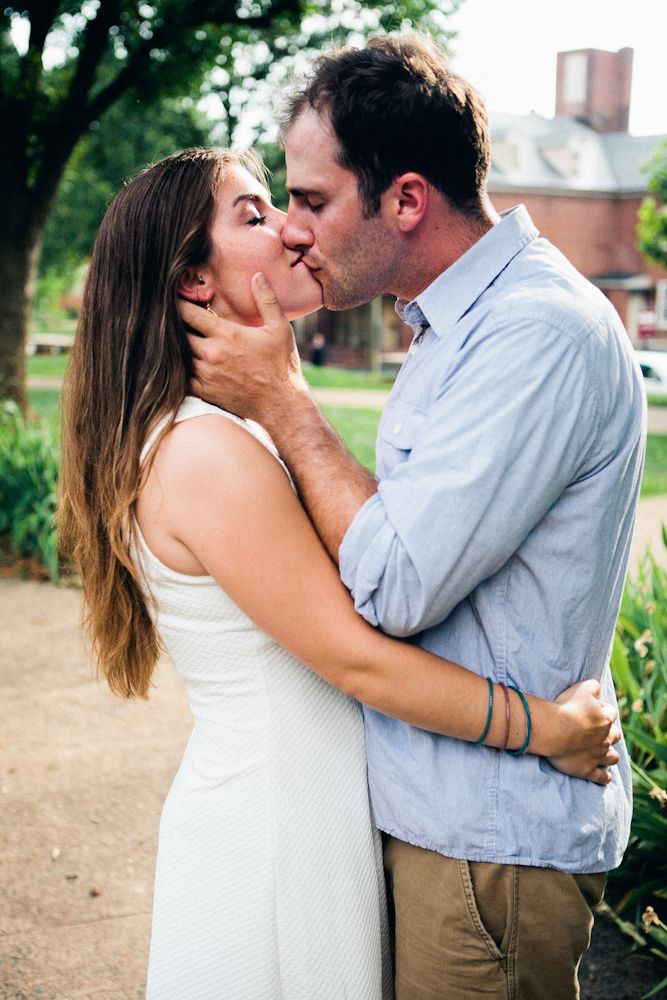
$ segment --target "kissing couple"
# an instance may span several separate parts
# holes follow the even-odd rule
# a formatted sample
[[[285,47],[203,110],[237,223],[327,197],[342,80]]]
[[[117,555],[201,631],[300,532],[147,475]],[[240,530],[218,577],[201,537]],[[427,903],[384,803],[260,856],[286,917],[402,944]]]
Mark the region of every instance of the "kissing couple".
[[[290,208],[276,209],[255,157],[216,150],[191,150],[158,162],[127,184],[107,210],[95,247],[65,390],[60,520],[62,538],[81,566],[90,633],[110,688],[123,697],[147,697],[158,653],[165,647],[186,684],[195,725],[161,817],[147,992],[149,1000],[456,1000],[476,996],[512,1000],[569,1000],[579,995],[577,973],[609,869],[619,865],[629,836],[632,784],[608,662],[640,487],[645,435],[643,389],[629,340],[613,308],[536,229],[523,205],[498,216],[487,195],[489,128],[483,101],[434,44],[418,36],[373,38],[365,47],[324,56],[287,105],[283,127]],[[356,463],[315,405],[302,375],[289,320],[321,308],[346,309],[389,293],[415,337],[383,413],[378,435],[376,478]]]

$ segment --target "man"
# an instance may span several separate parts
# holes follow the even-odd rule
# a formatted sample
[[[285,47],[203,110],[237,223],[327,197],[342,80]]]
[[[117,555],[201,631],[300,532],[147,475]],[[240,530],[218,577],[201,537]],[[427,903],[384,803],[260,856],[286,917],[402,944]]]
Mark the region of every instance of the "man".
[[[348,308],[386,292],[398,295],[397,310],[414,329],[414,340],[383,414],[377,445],[378,483],[353,460],[314,405],[300,374],[288,326],[262,276],[255,276],[255,294],[266,324],[254,330],[235,328],[186,305],[182,316],[210,339],[192,340],[201,395],[265,425],[288,465],[311,517],[362,614],[370,622],[460,663],[481,665],[483,675],[551,698],[576,679],[601,678],[604,700],[615,699],[608,664],[642,472],[645,411],[641,382],[624,329],[608,302],[536,231],[523,206],[498,217],[484,192],[489,156],[486,113],[478,94],[448,68],[444,55],[423,40],[385,38],[320,60],[312,79],[291,101],[284,134],[290,204],[283,237],[318,279],[328,308]],[[606,870],[619,864],[628,836],[632,797],[626,752],[606,788],[558,774],[538,758],[508,756],[427,733],[366,710],[369,779],[376,821],[385,834],[385,861],[394,914],[397,1000],[455,1000],[470,996],[553,999],[578,997],[577,967],[590,939],[592,908],[602,897]]]

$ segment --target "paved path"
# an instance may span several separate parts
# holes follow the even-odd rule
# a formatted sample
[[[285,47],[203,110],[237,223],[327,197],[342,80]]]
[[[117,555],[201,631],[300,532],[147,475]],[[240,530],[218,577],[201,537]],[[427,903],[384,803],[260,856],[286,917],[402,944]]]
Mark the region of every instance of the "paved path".
[[[312,389],[313,396],[320,405],[382,410],[389,394],[386,390],[350,389],[321,387]],[[667,434],[667,407],[649,407],[648,428],[650,433],[659,434]],[[48,377],[38,378],[34,377],[28,380],[28,388],[43,389],[57,389],[61,387],[62,380]]]
[[[648,549],[662,566],[667,566],[667,551],[662,540],[662,529],[663,523],[667,528],[667,496],[659,496],[640,501],[639,510],[631,547],[630,563],[631,567],[636,566]]]
[[[80,592],[50,585],[4,579],[0,581],[0,793],[0,996],[4,1000],[140,1000],[144,995],[144,977],[150,922],[151,886],[159,812],[191,725],[181,684],[169,663],[159,666],[156,689],[149,702],[127,703],[115,698],[93,680],[88,658],[79,639]]]
[[[648,407],[648,432],[654,434],[667,434],[667,407]]]
[[[382,390],[369,390],[322,388],[313,388],[312,393],[318,404],[322,405],[361,408],[382,410],[388,397],[389,393]],[[648,433],[667,435],[667,407],[648,407]]]
[[[159,664],[155,688],[148,702],[127,703],[113,697],[95,681],[79,636],[80,593],[75,589],[0,578],[0,845],[0,1000],[140,1000],[144,994],[144,976],[149,936],[152,877],[159,813],[191,726],[182,684],[168,661]],[[648,541],[659,550],[660,521],[667,518],[667,497],[641,503],[634,559]],[[645,989],[633,988],[633,962],[623,964],[617,973],[631,984],[622,996],[637,1000]],[[626,949],[622,944],[604,955],[593,952],[589,962],[618,962]],[[586,988],[582,1000],[599,1000],[607,994]]]
[[[312,389],[312,394],[318,404],[353,408],[382,410],[389,394],[387,390],[342,389],[321,387]]]
[[[27,381],[27,385],[28,389],[61,389],[63,380],[61,378],[49,377],[30,377]]]

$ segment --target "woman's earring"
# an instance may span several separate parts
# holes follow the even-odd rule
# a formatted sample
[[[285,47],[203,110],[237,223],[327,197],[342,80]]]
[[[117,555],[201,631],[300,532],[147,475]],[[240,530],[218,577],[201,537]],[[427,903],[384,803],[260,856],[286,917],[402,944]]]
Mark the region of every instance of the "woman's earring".
[[[207,301],[205,307],[207,311],[218,318],[218,315],[212,308],[210,301]],[[199,286],[205,284],[204,278],[200,275],[198,275],[197,278]]]

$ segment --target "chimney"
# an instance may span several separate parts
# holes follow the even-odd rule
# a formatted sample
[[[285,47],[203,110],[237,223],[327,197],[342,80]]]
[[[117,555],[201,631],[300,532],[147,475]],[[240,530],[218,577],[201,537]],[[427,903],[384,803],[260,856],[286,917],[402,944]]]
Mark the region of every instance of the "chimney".
[[[615,53],[597,49],[584,49],[558,53],[557,64],[556,115],[576,118],[599,133],[628,131],[633,54],[632,48],[624,48]]]

